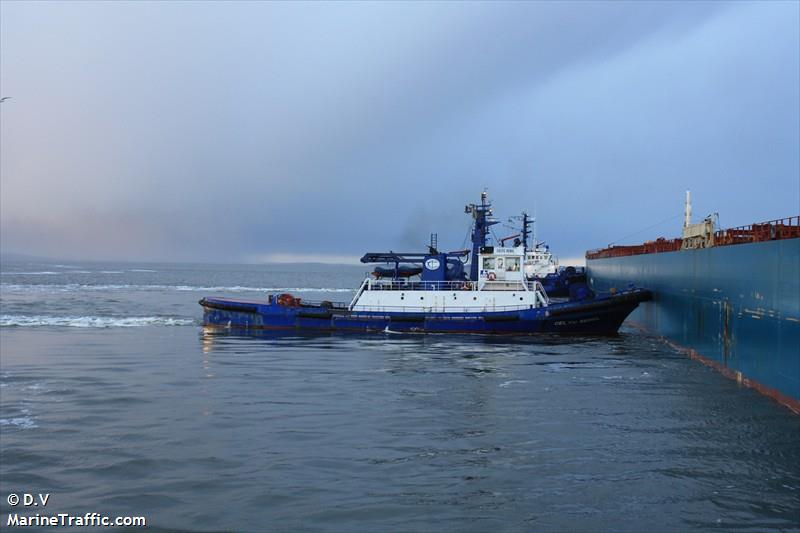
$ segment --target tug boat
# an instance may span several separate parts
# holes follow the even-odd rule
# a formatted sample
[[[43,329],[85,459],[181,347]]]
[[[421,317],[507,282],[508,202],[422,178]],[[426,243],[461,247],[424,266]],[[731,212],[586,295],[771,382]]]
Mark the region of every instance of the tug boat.
[[[550,251],[549,246],[536,240],[535,219],[531,219],[524,211],[521,217],[516,217],[522,220],[522,229],[520,233],[500,240],[521,237],[515,240],[515,245],[522,244],[526,248],[524,267],[525,276],[527,280],[539,281],[542,285],[549,297],[566,297],[570,295],[570,286],[586,283],[585,268],[572,266],[560,267],[557,260]],[[533,226],[533,245],[530,249],[527,244],[530,233],[529,226]]]
[[[449,252],[439,252],[433,242],[426,253],[367,253],[360,260],[366,264],[384,264],[364,279],[350,303],[308,302],[287,293],[269,296],[265,301],[207,297],[199,301],[204,310],[203,324],[208,327],[235,330],[288,330],[378,332],[513,334],[616,334],[623,321],[640,303],[651,298],[650,291],[632,286],[599,294],[593,293],[585,283],[576,282],[570,285],[568,301],[553,301],[540,281],[528,278],[525,271],[530,253],[527,249],[527,227],[523,221],[523,240],[516,239],[512,247],[488,245],[489,228],[500,221],[493,218],[491,205],[484,190],[480,203],[466,205],[465,212],[473,217],[472,249]]]

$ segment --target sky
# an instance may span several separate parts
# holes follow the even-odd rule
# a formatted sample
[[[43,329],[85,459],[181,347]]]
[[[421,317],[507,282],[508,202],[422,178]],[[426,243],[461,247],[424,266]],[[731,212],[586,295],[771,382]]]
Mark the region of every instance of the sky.
[[[537,234],[561,259],[582,257],[586,249],[680,235],[685,190],[691,189],[696,220],[716,211],[724,228],[800,214],[800,2],[386,2],[379,3],[179,2],[20,2],[0,1],[0,96],[11,98],[0,104],[0,251],[58,258],[139,261],[263,262],[272,261],[350,261],[368,251],[421,251],[435,231],[443,250],[463,249],[470,222],[463,209],[487,188],[498,218],[504,221],[524,210],[537,216]],[[505,222],[494,227],[499,238],[516,232]]]

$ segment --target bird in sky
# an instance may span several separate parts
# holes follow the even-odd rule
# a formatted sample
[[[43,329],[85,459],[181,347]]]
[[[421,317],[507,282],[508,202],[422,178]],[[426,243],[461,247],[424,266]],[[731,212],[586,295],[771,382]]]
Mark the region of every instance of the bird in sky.
[[[1,98],[0,99],[0,103],[1,103],[13,97],[3,97]]]

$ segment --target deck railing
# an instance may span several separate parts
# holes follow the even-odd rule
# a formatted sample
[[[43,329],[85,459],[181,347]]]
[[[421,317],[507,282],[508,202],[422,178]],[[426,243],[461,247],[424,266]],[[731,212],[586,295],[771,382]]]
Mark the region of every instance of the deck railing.
[[[381,279],[377,280],[369,278],[364,281],[360,290],[370,291],[446,291],[450,292],[491,290],[496,291],[532,291],[536,289],[536,285],[542,286],[537,281],[503,280],[472,282],[474,281],[437,281],[385,280]]]
[[[650,241],[639,245],[619,246],[613,246],[603,249],[590,250],[586,254],[586,259],[594,259],[656,253],[676,251],[681,249],[682,239],[668,239],[660,238],[654,241]]]
[[[715,231],[713,246],[722,246],[794,238],[800,238],[800,216],[796,216]],[[612,246],[602,249],[590,250],[586,252],[586,259],[595,259],[676,251],[681,249],[682,239],[659,239],[638,245],[626,246]]]
[[[362,305],[352,308],[353,313],[364,312],[374,313],[377,312],[395,313],[399,312],[416,313],[477,313],[528,310],[534,307],[532,304],[508,305],[487,305],[471,307],[467,306],[458,306],[449,305],[420,306],[392,306],[378,305],[374,306]]]
[[[715,246],[719,246],[794,238],[800,237],[800,216],[796,216],[780,219],[721,230],[715,232],[714,241]]]
[[[500,280],[475,282],[465,281],[418,281],[400,280],[400,281],[366,278],[361,284],[349,306],[352,311],[364,292],[375,291],[436,291],[451,292],[508,291],[532,292],[534,296],[534,307],[550,305],[550,300],[540,282],[535,280],[531,281],[504,281]],[[465,312],[475,312],[481,310],[487,310],[482,307],[467,307]],[[529,308],[530,304],[510,306],[508,310]],[[373,309],[380,312],[393,310],[391,307],[379,306]],[[447,311],[458,312],[459,307],[447,305]],[[397,310],[408,310],[409,306],[397,307]],[[492,310],[505,310],[498,306],[492,306]],[[420,310],[432,309],[425,307],[419,307]],[[368,310],[360,305],[359,309]]]

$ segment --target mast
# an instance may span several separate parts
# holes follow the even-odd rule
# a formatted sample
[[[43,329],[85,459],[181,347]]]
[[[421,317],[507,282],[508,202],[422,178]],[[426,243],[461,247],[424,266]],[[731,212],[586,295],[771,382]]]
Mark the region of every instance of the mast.
[[[465,208],[465,213],[472,214],[474,221],[472,236],[472,250],[471,257],[470,278],[473,282],[478,280],[479,266],[479,257],[480,249],[486,245],[486,240],[488,235],[489,227],[500,222],[492,218],[492,213],[491,204],[487,199],[487,192],[485,189],[481,194],[481,204],[468,204]]]
[[[686,192],[685,206],[684,217],[685,217],[684,224],[684,228],[688,228],[691,223],[691,211],[692,213],[691,204],[691,197],[690,192],[688,189]]]
[[[516,216],[510,217],[509,222],[511,222],[514,220],[521,220],[521,231],[519,235],[521,238],[521,242],[526,251],[528,250],[528,239],[531,234],[531,230],[529,229],[532,224],[532,219],[524,210],[520,216]],[[535,246],[535,234],[534,236],[534,248]]]
[[[531,223],[531,220],[527,212],[522,212],[522,244],[527,252],[528,246],[528,237],[530,233],[529,227]]]

